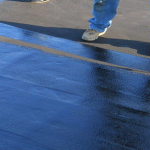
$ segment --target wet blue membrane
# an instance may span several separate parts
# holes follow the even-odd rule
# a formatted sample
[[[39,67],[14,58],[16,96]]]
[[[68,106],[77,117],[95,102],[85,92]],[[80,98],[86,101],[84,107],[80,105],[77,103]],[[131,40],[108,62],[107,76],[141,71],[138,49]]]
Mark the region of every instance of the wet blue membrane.
[[[0,150],[85,150],[122,150],[134,150],[138,149],[143,150],[149,150],[150,146],[150,105],[149,107],[150,80],[149,76],[111,67],[83,61],[43,52],[39,50],[33,49],[26,47],[18,46],[6,43],[0,42],[1,55],[0,56],[0,142]]]
[[[69,53],[78,55],[84,57],[102,61],[110,63],[135,69],[147,71],[150,71],[150,59],[132,55],[114,51],[100,48],[92,46],[89,46],[75,42],[68,40],[51,36],[46,35],[31,31],[22,29],[8,25],[1,23],[0,22],[0,26],[1,30],[0,35],[3,36],[19,40],[44,46],[54,49],[62,51]]]

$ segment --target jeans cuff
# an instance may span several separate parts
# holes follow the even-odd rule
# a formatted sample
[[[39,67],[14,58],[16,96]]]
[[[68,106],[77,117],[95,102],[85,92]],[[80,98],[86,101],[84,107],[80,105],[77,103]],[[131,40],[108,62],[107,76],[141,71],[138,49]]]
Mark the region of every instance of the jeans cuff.
[[[105,28],[98,27],[92,24],[90,24],[89,28],[95,30],[99,32],[104,32]]]
[[[107,27],[108,29],[111,25],[112,21],[111,20],[106,24],[102,25],[98,24],[94,24],[93,22],[94,21],[90,19],[90,21],[89,19],[90,24],[89,28],[95,30],[99,32],[104,32]]]

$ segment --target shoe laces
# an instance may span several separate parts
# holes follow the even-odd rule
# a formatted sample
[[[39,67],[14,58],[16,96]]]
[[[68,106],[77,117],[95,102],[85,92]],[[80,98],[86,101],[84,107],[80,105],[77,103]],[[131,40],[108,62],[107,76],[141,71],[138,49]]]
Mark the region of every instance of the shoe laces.
[[[87,29],[87,31],[86,32],[91,35],[99,32],[93,29]]]

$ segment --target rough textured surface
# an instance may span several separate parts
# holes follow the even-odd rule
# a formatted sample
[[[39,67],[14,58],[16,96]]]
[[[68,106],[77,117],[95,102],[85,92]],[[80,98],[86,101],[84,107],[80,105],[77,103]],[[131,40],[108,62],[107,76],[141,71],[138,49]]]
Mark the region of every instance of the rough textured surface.
[[[88,19],[92,17],[92,0],[50,0],[49,2],[41,4],[26,3],[11,1],[2,1],[0,5],[0,21],[11,25],[31,30],[53,36],[68,39],[79,42],[83,42],[81,38],[83,32],[89,26]],[[149,4],[147,0],[123,0],[125,1],[120,0],[120,4],[118,8],[118,15],[114,18],[112,26],[104,36],[93,43],[84,42],[86,44],[108,49],[136,55],[149,56],[150,54],[149,50],[150,45],[149,40],[150,42],[149,21],[150,19]]]

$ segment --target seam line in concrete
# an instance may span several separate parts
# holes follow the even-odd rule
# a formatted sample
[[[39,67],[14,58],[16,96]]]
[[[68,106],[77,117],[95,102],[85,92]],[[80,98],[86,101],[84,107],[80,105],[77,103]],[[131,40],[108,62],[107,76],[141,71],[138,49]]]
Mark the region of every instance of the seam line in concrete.
[[[2,36],[0,36],[0,42],[3,42],[16,45],[21,46],[22,46],[35,49],[43,51],[49,53],[53,54],[67,57],[80,60],[85,61],[92,63],[96,63],[102,65],[113,67],[120,69],[124,69],[124,70],[136,73],[144,74],[145,75],[150,75],[150,72],[145,71],[132,68],[121,66],[105,62],[101,61],[88,58],[84,57],[69,53],[58,50],[57,50],[43,46],[35,44],[22,41],[6,37]]]

